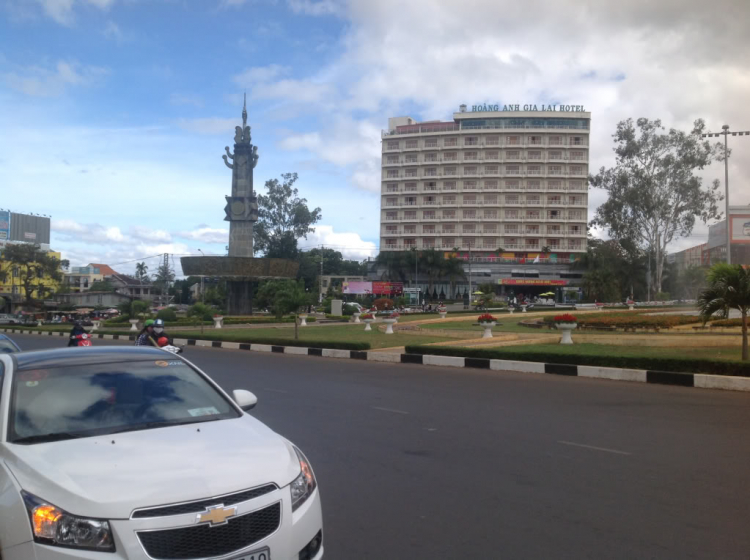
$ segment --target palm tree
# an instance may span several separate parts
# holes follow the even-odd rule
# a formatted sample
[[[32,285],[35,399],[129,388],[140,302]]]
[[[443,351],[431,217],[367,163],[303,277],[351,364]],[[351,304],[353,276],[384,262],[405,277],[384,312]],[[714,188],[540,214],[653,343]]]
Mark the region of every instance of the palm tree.
[[[146,280],[147,276],[148,267],[145,262],[139,262],[136,266],[136,276],[142,283],[145,278]]]
[[[408,253],[401,251],[381,251],[376,258],[376,264],[386,268],[380,278],[392,282],[405,282],[409,271],[411,268],[406,261],[409,256]]]
[[[452,256],[444,261],[444,268],[443,272],[449,281],[451,289],[451,294],[448,296],[452,298],[455,293],[455,289],[456,281],[460,278],[466,279],[466,275],[464,271],[463,265],[461,260]]]
[[[747,315],[750,305],[750,272],[739,265],[731,265],[724,263],[720,263],[713,266],[707,274],[707,288],[702,291],[698,299],[698,305],[704,322],[709,320],[714,313],[721,312],[725,313],[732,308],[740,311],[742,320],[742,361],[748,361]]]
[[[433,248],[422,252],[420,260],[420,264],[426,272],[428,279],[428,288],[427,293],[430,294],[433,292],[435,284],[444,273],[445,261],[444,253]]]

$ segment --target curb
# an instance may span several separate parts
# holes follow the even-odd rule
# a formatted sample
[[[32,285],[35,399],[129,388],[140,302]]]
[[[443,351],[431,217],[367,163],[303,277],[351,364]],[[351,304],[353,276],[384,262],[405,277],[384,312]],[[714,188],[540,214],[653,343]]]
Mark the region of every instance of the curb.
[[[330,349],[200,340],[174,338],[175,345],[231,349],[249,351],[372,361],[449,367],[483,369],[502,372],[541,373],[566,376],[712,389],[718,389],[750,392],[750,377],[725,376],[709,374],[646,370],[563,364],[555,364],[484,358],[471,358],[447,356]],[[69,336],[64,332],[42,331],[27,331],[20,329],[0,329],[5,333]],[[93,338],[113,340],[136,340],[134,335],[94,334],[89,335]]]

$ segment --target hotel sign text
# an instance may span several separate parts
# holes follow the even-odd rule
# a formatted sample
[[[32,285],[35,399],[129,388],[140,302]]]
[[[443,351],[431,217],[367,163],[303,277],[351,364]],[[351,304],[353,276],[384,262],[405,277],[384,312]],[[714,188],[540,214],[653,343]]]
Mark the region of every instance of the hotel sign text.
[[[485,104],[471,105],[471,112],[527,111],[558,112],[585,112],[584,105],[548,105],[542,104],[538,106],[535,104],[526,104],[522,106],[518,104],[513,105]]]

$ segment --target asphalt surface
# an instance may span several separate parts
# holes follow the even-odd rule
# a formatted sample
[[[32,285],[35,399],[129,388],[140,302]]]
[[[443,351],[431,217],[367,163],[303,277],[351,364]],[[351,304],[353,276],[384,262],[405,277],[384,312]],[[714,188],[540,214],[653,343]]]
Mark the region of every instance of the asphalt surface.
[[[260,398],[254,415],[300,446],[311,460],[322,490],[327,560],[383,559],[652,559],[750,559],[750,394],[535,374],[505,373],[413,365],[402,365],[189,347],[183,355],[211,374],[225,389],[246,388]],[[25,350],[63,346],[64,338],[12,335]]]

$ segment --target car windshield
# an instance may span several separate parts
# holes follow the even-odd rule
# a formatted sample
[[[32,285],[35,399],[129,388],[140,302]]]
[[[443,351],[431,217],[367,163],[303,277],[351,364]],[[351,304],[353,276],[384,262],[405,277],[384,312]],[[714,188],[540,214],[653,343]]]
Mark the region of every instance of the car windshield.
[[[239,417],[239,412],[196,371],[183,360],[164,360],[83,365],[20,371],[14,376],[8,440],[17,443],[34,443],[131,431]]]
[[[0,353],[10,353],[17,352],[18,348],[9,340],[4,338],[0,338]]]

